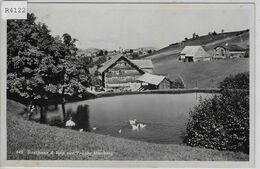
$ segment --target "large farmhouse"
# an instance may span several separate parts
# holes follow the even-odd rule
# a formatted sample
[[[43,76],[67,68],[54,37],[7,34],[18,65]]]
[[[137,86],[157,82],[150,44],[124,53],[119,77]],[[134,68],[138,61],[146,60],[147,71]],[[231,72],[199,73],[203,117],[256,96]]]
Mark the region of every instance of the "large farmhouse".
[[[185,46],[183,50],[182,50],[180,54],[179,59],[180,60],[184,62],[192,62],[203,61],[210,60],[210,55],[204,50],[202,46]]]
[[[214,49],[213,59],[218,59],[235,58],[240,58],[245,56],[246,52],[246,50],[242,48],[241,47],[236,45],[231,45],[227,44],[222,46],[220,45],[221,46],[216,46]]]
[[[109,60],[104,63],[102,67],[98,69],[98,70],[101,75],[102,82],[102,86],[107,89],[110,89],[114,91],[133,91],[140,90],[142,81],[138,79],[143,75],[147,73],[152,74],[153,72],[153,66],[152,61],[147,59],[143,60],[131,60],[121,55],[117,55],[115,56],[114,56]],[[157,75],[153,75],[152,78],[155,79],[159,76]]]

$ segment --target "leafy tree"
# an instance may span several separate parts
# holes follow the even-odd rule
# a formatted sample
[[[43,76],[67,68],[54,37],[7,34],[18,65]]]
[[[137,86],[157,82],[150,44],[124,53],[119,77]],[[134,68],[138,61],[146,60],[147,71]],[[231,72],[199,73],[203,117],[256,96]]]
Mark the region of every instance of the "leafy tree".
[[[212,31],[212,35],[215,36],[218,34],[214,31],[213,33]]]
[[[137,52],[133,52],[131,55],[133,59],[139,59],[139,53]]]
[[[76,40],[66,33],[61,37],[54,37],[50,35],[50,31],[46,25],[42,23],[36,23],[36,16],[32,13],[28,13],[28,20],[8,20],[7,25],[7,89],[8,97],[11,97],[27,104],[33,102],[41,107],[42,123],[44,120],[44,114],[43,107],[47,105],[47,100],[64,100],[65,95],[83,97],[82,93],[86,92],[81,82],[86,82],[88,72],[84,68],[80,61],[76,56],[77,48],[75,44]]]
[[[104,54],[103,50],[100,50],[98,54],[96,55],[99,56],[104,56]]]

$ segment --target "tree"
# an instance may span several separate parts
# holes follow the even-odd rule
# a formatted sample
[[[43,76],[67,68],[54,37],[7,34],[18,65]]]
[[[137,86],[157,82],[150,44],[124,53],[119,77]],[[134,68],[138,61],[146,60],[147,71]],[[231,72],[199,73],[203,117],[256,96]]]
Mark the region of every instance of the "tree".
[[[104,56],[104,54],[103,50],[100,50],[97,56]]]
[[[36,23],[36,17],[32,14],[28,14],[28,20],[8,20],[7,25],[7,71],[8,75],[7,90],[8,94],[13,94],[19,96],[20,100],[22,100],[28,104],[33,101],[38,103],[42,111],[45,104],[50,92],[54,91],[50,88],[51,84],[55,85],[60,79],[58,78],[62,73],[63,69],[57,66],[60,62],[63,57],[62,53],[60,53],[55,44],[55,40],[50,34],[50,32],[45,24],[40,23]],[[43,114],[43,111],[40,112]],[[43,121],[43,118],[40,119]]]
[[[212,35],[215,36],[218,34],[214,31],[213,33],[212,31]]]
[[[196,38],[196,33],[193,33],[192,37],[193,39]]]
[[[131,54],[133,59],[139,59],[139,52],[134,52]]]
[[[75,43],[77,40],[73,38],[66,32],[62,37],[54,37],[50,35],[50,31],[46,25],[42,23],[36,23],[36,18],[33,13],[28,13],[28,20],[8,20],[7,25],[7,92],[8,96],[18,100],[26,104],[33,102],[41,107],[41,121],[44,122],[44,107],[48,105],[47,100],[64,100],[65,95],[83,97],[82,93],[86,92],[81,83],[82,81],[86,81],[88,72],[84,68],[80,61],[76,55],[77,49]]]

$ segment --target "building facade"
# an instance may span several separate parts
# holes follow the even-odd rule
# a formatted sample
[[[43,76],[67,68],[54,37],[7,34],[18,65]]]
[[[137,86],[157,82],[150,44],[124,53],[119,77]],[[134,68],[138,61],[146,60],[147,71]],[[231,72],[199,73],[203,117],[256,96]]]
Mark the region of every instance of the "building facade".
[[[141,84],[137,79],[141,76],[147,72],[152,72],[153,68],[153,66],[151,60],[137,60],[139,61],[134,60],[132,61],[124,56],[118,55],[111,58],[111,59],[104,63],[102,67],[98,70],[101,75],[102,82],[102,86],[107,89],[109,90],[116,91],[134,91],[138,90],[141,86]]]
[[[224,45],[222,46],[216,46],[214,49],[213,59],[217,60],[218,59],[228,59],[237,58],[241,58],[245,57],[246,51],[246,50],[236,45]]]

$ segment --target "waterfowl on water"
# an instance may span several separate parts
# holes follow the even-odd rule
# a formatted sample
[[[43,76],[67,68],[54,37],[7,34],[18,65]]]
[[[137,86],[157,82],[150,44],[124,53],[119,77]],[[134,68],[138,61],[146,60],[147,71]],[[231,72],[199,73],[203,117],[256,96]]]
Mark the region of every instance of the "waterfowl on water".
[[[133,130],[136,130],[145,128],[147,125],[142,123],[137,123],[139,124],[134,125],[136,124],[131,125]]]
[[[133,125],[131,125],[133,130],[137,130],[139,127],[139,125],[131,124]]]
[[[122,133],[122,129],[119,129],[118,132],[120,135]]]
[[[92,130],[96,130],[98,128],[94,127],[93,126]]]
[[[75,122],[71,120],[73,119],[71,118],[66,122],[65,126],[67,127],[71,127],[76,126]]]
[[[138,124],[139,128],[144,128],[148,125],[141,123]]]
[[[129,120],[130,125],[135,125],[136,123],[136,119],[132,120]]]

